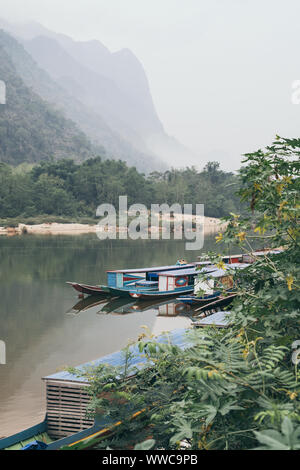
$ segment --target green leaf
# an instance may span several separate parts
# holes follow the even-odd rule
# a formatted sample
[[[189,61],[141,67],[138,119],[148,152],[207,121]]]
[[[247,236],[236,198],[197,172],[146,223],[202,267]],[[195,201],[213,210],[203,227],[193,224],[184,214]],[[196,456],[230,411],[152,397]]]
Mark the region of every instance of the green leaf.
[[[149,439],[141,443],[136,444],[134,448],[134,450],[149,450],[153,448],[155,444],[156,441],[152,439]]]

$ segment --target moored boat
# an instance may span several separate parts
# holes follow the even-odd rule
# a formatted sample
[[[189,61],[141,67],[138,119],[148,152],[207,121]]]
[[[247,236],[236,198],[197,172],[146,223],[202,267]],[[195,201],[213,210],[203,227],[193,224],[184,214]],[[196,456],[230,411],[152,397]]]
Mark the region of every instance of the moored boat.
[[[99,442],[113,432],[113,426],[105,426],[103,423],[95,421],[94,425],[88,428],[57,440],[51,438],[48,433],[48,420],[46,415],[46,419],[42,422],[25,430],[6,438],[0,439],[0,450],[47,450],[72,449],[72,446],[80,444],[82,449],[88,449],[97,442]]]
[[[248,264],[253,263],[259,258],[263,256],[270,255],[278,254],[282,252],[283,251],[282,247],[277,249],[264,249],[248,253],[240,254],[235,254],[222,256],[222,261],[226,264],[246,263]],[[198,256],[198,260],[200,261],[204,261],[202,256]]]
[[[109,288],[108,290],[106,286],[96,285],[92,286],[94,285],[81,284],[76,282],[72,282],[68,281],[67,284],[71,285],[74,289],[82,294],[93,295],[105,294],[109,294]]]
[[[204,305],[209,303],[218,301],[222,302],[226,300],[226,294],[233,300],[233,288],[234,284],[232,274],[232,270],[237,269],[243,269],[250,265],[249,264],[243,263],[232,263],[228,269],[216,269],[213,271],[207,273],[205,280],[196,277],[194,283],[194,292],[190,295],[181,296],[176,299],[182,302],[191,305]],[[223,294],[225,289],[225,295]]]
[[[178,272],[174,271],[163,271],[158,274],[158,279],[154,286],[152,282],[148,284],[144,283],[140,284],[136,282],[135,288],[127,289],[130,296],[138,300],[148,300],[158,298],[164,298],[176,296],[179,294],[187,294],[193,292],[194,288],[194,278],[201,272],[210,272],[215,270],[218,268],[212,266],[203,268],[199,271],[196,267],[183,270]]]
[[[0,440],[0,450],[32,450],[87,449],[92,447],[113,433],[121,421],[113,421],[103,417],[99,414],[94,421],[87,417],[87,407],[90,401],[88,390],[89,385],[86,377],[67,371],[61,371],[43,378],[46,383],[47,395],[47,414],[44,421],[21,432]],[[118,368],[124,368],[126,358],[123,351],[119,351],[78,367],[83,373],[91,368],[106,364]],[[167,335],[162,335],[157,338],[157,342],[168,344],[169,342],[183,349],[189,347],[190,343],[185,329],[179,329],[171,332]],[[147,366],[147,358],[141,353],[137,344],[129,346],[132,355],[131,366],[127,371],[127,379],[133,376],[137,370]],[[138,410],[131,415],[132,420],[139,416],[143,411]]]
[[[212,264],[208,261],[195,263],[188,263],[183,260],[179,260],[175,265],[163,266],[159,266],[147,268],[112,270],[107,271],[107,285],[91,285],[74,282],[66,282],[76,290],[82,294],[93,295],[97,295],[101,294],[108,295],[127,295],[128,288],[133,287],[134,289],[136,282],[145,283],[145,287],[147,287],[152,283],[156,283],[158,280],[158,273],[165,271],[179,271],[190,268],[193,269],[197,266],[204,266]],[[156,284],[152,284],[153,287]]]

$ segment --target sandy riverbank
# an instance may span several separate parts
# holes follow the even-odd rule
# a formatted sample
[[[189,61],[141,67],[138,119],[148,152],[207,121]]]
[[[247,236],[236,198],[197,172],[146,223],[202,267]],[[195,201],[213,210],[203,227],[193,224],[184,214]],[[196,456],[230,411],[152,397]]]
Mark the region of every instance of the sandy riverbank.
[[[75,223],[46,223],[34,225],[29,225],[20,223],[17,227],[0,227],[0,235],[4,235],[8,236],[29,234],[44,235],[79,235],[92,233],[96,233],[99,229],[98,224],[94,225]],[[204,234],[206,235],[216,233],[216,232],[225,230],[226,226],[221,220],[216,218],[204,217]],[[199,222],[193,215],[192,222],[194,223]]]

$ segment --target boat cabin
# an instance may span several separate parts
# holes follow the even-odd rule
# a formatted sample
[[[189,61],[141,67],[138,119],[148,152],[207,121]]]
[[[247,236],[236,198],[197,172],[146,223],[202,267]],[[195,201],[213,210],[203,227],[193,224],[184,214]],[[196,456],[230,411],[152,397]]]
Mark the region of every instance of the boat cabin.
[[[207,273],[207,278],[204,280],[196,277],[194,281],[194,294],[198,295],[199,291],[205,295],[212,295],[216,290],[220,290],[224,289],[228,290],[233,288],[234,284],[232,273],[228,273],[226,269],[216,269]],[[242,269],[250,265],[249,264],[243,263],[235,263],[230,265],[230,269]]]
[[[151,282],[156,284],[158,281],[158,273],[166,271],[179,271],[187,269],[195,269],[195,264],[177,264],[179,265],[164,266],[147,268],[107,271],[107,283],[108,287],[117,288],[122,288],[130,286],[131,284],[133,285],[138,282],[142,283],[146,281],[145,287],[149,287]],[[139,284],[142,286],[144,284]],[[153,284],[154,288],[156,286]]]
[[[180,270],[180,272],[174,271],[164,271],[158,274],[158,290],[166,292],[167,291],[173,291],[179,288],[183,288],[194,284],[194,279],[198,272],[195,267],[187,269]]]

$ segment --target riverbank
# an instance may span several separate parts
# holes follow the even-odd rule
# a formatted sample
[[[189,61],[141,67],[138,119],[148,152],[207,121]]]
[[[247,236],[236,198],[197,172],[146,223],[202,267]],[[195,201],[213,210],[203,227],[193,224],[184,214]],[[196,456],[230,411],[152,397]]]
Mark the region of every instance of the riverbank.
[[[19,223],[14,226],[0,226],[0,235],[12,236],[17,235],[35,234],[36,235],[79,235],[93,233],[97,233],[100,227],[96,224],[74,223],[49,222],[39,224]],[[214,233],[225,230],[226,224],[220,219],[208,217],[201,218],[201,220],[197,219],[196,216],[190,216],[188,220],[186,215],[184,220],[192,222],[192,228],[189,230],[196,231],[196,223],[203,223],[204,231],[204,235],[214,234]],[[165,222],[175,223],[176,217],[172,220],[164,218]],[[161,226],[158,230],[161,234],[164,230]],[[154,228],[149,229],[149,233],[153,233]],[[117,227],[117,232],[121,232],[121,229]]]

